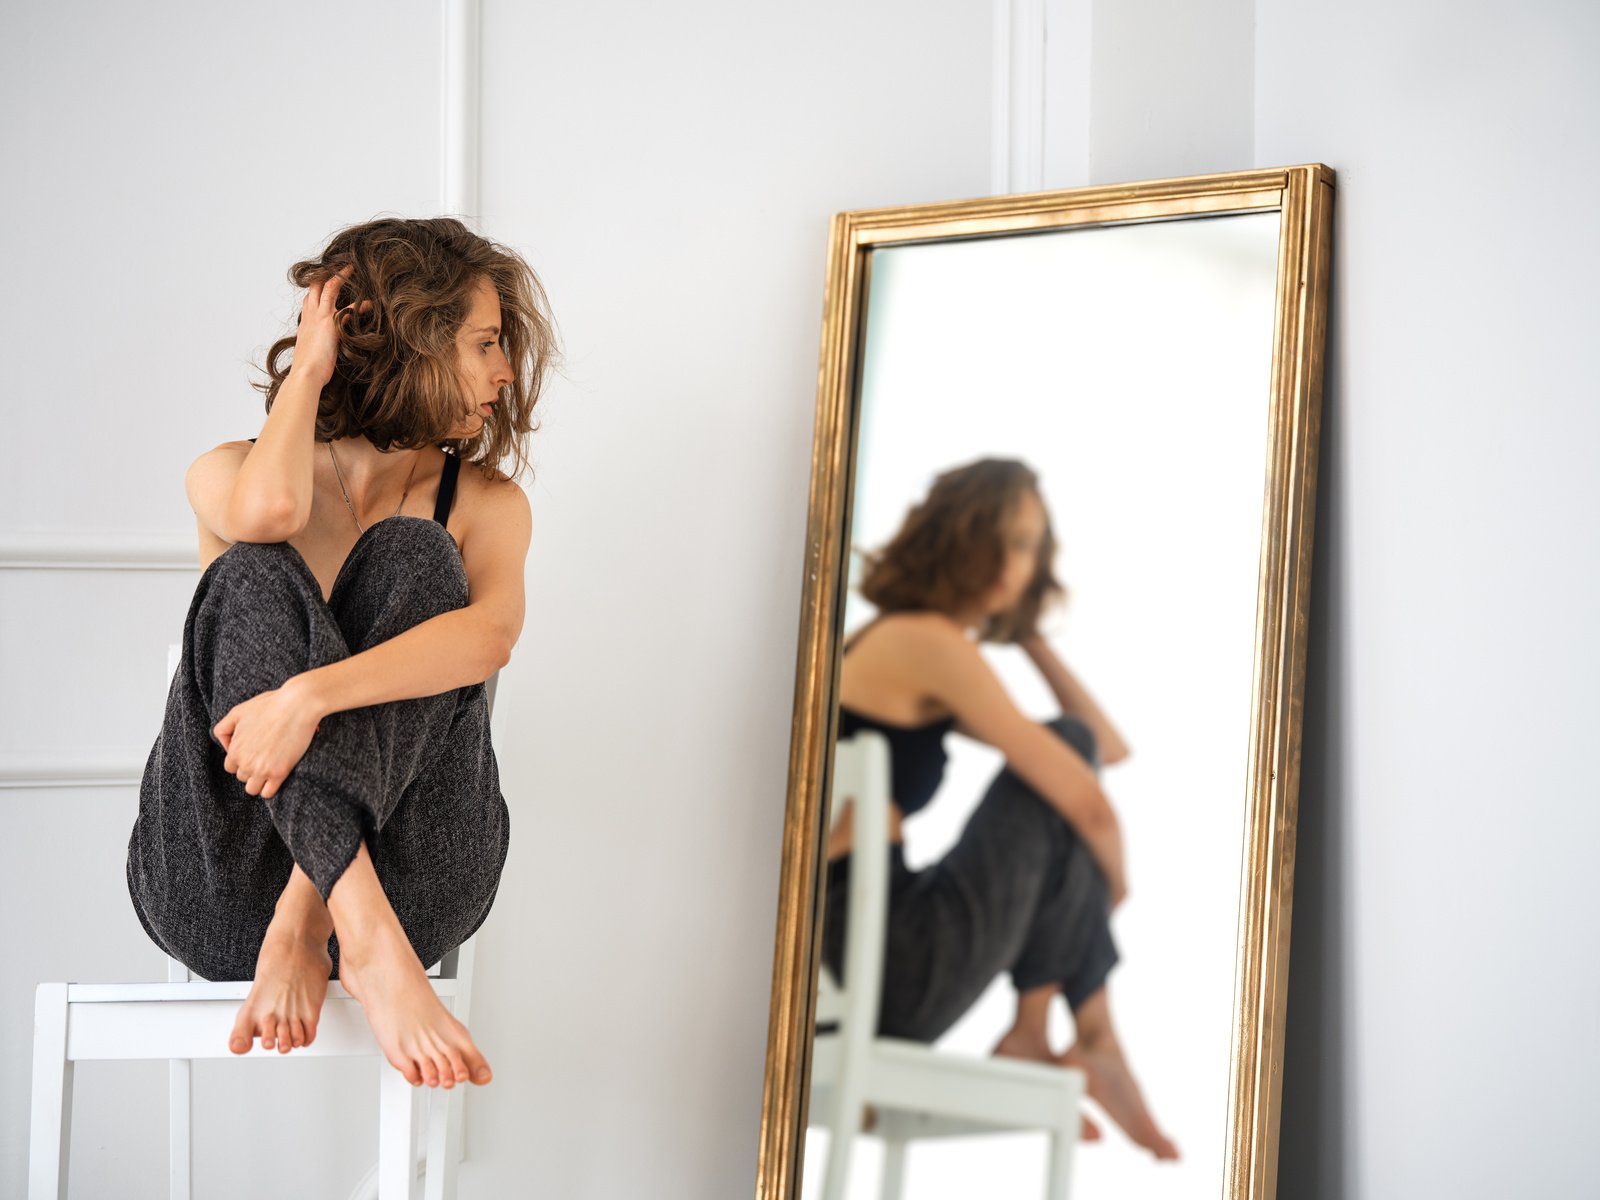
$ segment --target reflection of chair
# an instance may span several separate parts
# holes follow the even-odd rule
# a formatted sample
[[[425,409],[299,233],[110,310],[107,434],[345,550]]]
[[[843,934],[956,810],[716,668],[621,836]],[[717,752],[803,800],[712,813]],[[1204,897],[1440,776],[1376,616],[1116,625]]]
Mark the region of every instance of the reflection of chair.
[[[837,744],[831,812],[836,819],[844,797],[854,799],[850,880],[844,970],[849,986],[841,989],[824,966],[819,981],[817,1020],[819,1028],[833,1026],[815,1037],[811,1082],[810,1125],[826,1128],[830,1135],[823,1189],[823,1200],[844,1199],[852,1145],[868,1106],[877,1114],[873,1132],[884,1142],[883,1200],[900,1198],[907,1146],[913,1140],[1040,1130],[1050,1135],[1047,1200],[1066,1200],[1080,1125],[1079,1111],[1086,1078],[1079,1069],[1000,1059],[981,1059],[941,1053],[920,1042],[876,1036],[887,913],[888,871],[889,757],[887,741],[878,733],[861,733]]]
[[[175,1200],[188,1200],[192,1192],[192,1060],[198,1058],[297,1061],[307,1057],[382,1056],[357,1001],[336,981],[330,983],[314,1043],[284,1055],[255,1046],[247,1055],[235,1055],[226,1046],[237,1008],[248,996],[250,983],[191,980],[184,963],[167,958],[167,983],[101,984],[42,983],[36,994],[29,1180],[29,1200],[62,1200],[66,1197],[74,1062],[85,1060],[169,1059],[169,1195]],[[385,1061],[380,1064],[379,1160],[375,1170],[379,1200],[408,1200],[416,1194],[418,1107],[426,1106],[428,1116],[422,1129],[427,1200],[448,1200],[455,1195],[456,1168],[461,1156],[461,1089],[414,1088]],[[469,1020],[475,934],[429,970],[436,993],[459,1020]],[[181,645],[170,645],[168,660],[169,684],[181,656]],[[498,672],[486,682],[491,713]],[[371,1195],[372,1173],[357,1188]]]

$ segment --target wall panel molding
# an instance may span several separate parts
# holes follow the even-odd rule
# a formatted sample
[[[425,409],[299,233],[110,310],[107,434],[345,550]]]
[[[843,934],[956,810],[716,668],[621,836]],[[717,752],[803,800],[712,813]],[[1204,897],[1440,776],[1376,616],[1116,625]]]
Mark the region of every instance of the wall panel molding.
[[[195,533],[131,532],[110,532],[98,530],[56,530],[48,531],[0,531],[0,570],[196,571],[200,568]]]
[[[1042,190],[1044,170],[1045,60],[1045,0],[994,0],[993,18],[991,190],[995,195]]]
[[[442,37],[440,205],[443,214],[456,215],[472,228],[480,226],[481,61],[481,5],[479,0],[442,0]]]
[[[137,787],[142,777],[147,750],[84,750],[64,748],[48,754],[0,753],[0,790],[31,790],[70,788]]]

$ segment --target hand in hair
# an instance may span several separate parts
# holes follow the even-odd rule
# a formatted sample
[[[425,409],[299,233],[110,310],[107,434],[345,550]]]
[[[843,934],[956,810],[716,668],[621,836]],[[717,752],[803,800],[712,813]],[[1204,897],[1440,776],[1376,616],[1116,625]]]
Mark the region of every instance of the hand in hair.
[[[304,299],[296,336],[292,370],[302,375],[320,388],[332,378],[338,352],[338,332],[341,322],[356,306],[352,304],[340,309],[334,308],[338,293],[354,268],[351,262],[329,277],[311,284]],[[359,311],[365,312],[372,307],[372,300],[362,300]]]

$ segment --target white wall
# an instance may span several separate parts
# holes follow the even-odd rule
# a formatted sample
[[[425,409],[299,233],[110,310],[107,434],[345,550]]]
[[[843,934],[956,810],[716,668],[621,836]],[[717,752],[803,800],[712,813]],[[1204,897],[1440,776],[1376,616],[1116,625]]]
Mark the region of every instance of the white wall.
[[[279,5],[269,13],[193,2],[146,6],[6,3],[0,11],[0,138],[6,183],[0,237],[7,286],[0,293],[5,369],[0,385],[6,467],[0,478],[0,530],[7,556],[39,544],[130,552],[147,562],[194,551],[194,524],[182,490],[185,466],[204,448],[258,431],[263,413],[249,367],[298,311],[285,271],[341,224],[385,212],[431,214],[438,194],[438,15],[432,2]],[[178,640],[196,572],[138,566],[130,571],[0,569],[0,764],[14,772],[140,768],[160,725],[167,644]],[[0,913],[5,914],[5,966],[0,995],[0,1196],[25,1193],[33,992],[37,981],[161,980],[165,961],[134,918],[122,872],[137,790],[127,785],[0,789]],[[196,1073],[197,1195],[346,1195],[375,1158],[376,1127],[357,1110],[375,1095],[376,1063],[201,1064]],[[77,1074],[73,1196],[141,1200],[166,1195],[165,1064],[86,1064]]]
[[[548,284],[569,356],[537,439],[527,627],[498,692],[501,771],[515,826],[505,881],[481,939],[473,1029],[498,1070],[492,1090],[471,1097],[462,1196],[733,1197],[753,1189],[828,216],[843,208],[980,195],[989,189],[990,14],[984,5],[829,2],[789,10],[734,3],[529,6],[484,4],[483,231],[524,251]],[[40,541],[194,547],[182,472],[200,450],[259,430],[262,410],[247,367],[297,311],[283,273],[338,226],[383,212],[434,213],[438,194],[438,10],[433,3],[164,8],[5,3],[0,41],[4,198],[6,471],[0,475],[0,537],[12,552]],[[0,570],[0,766],[143,760],[159,724],[166,642],[177,639],[193,572]],[[157,979],[163,962],[134,919],[121,876],[134,787],[0,789],[11,835],[0,840],[0,901],[10,933],[0,999],[0,1195],[24,1189],[32,990],[40,979]],[[200,1072],[199,1194],[345,1196],[374,1157],[375,1064],[218,1065]],[[162,1066],[89,1066],[79,1070],[74,1194],[135,1199],[165,1194]]]
[[[571,360],[540,435],[528,620],[506,701],[524,737],[502,750],[502,764],[526,788],[489,946],[481,1013],[517,1071],[500,1073],[475,1129],[487,1195],[512,1195],[526,1179],[551,1196],[744,1197],[753,1191],[774,928],[828,217],[838,209],[985,193],[988,167],[988,10],[971,4],[850,3],[760,7],[732,1],[683,5],[486,6],[484,225],[529,251],[551,291]]]
[[[1582,2],[1326,4],[1257,0],[1255,152],[1259,166],[1319,159],[1338,169],[1332,319],[1309,677],[1281,1170],[1283,1197],[1592,1196],[1599,1163],[1593,1081],[1600,1070],[1600,898],[1592,868],[1600,831],[1600,786],[1591,760],[1600,713],[1600,639],[1597,635],[1600,391],[1593,367],[1600,237],[1585,200],[1600,184],[1593,151],[1600,138],[1600,8]]]
[[[1581,201],[1600,182],[1590,154],[1600,125],[1600,11],[1588,4],[1310,3],[1254,0],[1253,23],[1240,24],[1233,0],[1165,5],[1132,38],[1103,36],[1111,4],[1096,5],[1090,158],[1096,182],[1206,168],[1194,140],[1253,143],[1252,166],[1324,161],[1337,169],[1333,287],[1308,674],[1279,1194],[1294,1199],[1593,1194],[1592,1079],[1600,1068],[1600,963],[1593,932],[1600,910],[1590,863],[1600,827],[1600,792],[1588,755],[1600,706],[1593,684],[1600,657],[1591,617],[1600,574],[1594,447],[1600,443],[1600,393],[1586,359],[1600,313],[1593,288],[1600,238]],[[1180,89],[1150,69],[1191,52],[1188,29],[1207,30]],[[1241,113],[1237,81],[1206,71],[1205,61],[1242,63],[1253,82],[1252,110]],[[1154,114],[1116,93],[1128,80],[1150,87]]]
[[[1051,186],[1322,159],[1340,172],[1280,1189],[1284,1197],[1579,1196],[1597,1167],[1586,1081],[1600,1070],[1597,892],[1586,884],[1600,812],[1586,747],[1597,721],[1596,389],[1582,353],[1596,326],[1594,186],[1596,12],[1588,5],[1317,4],[1219,1],[1197,51],[1228,67],[1207,73],[1177,54],[1195,6],[1157,3],[1141,32],[1114,34],[1115,5],[1051,0],[1093,54],[1052,43],[1048,61],[1094,75],[1049,79]],[[975,195],[989,190],[990,17],[983,5],[829,4],[791,12],[724,3],[529,8],[486,5],[483,228],[527,252],[550,286],[570,354],[539,441],[528,631],[503,679],[505,781],[517,824],[506,884],[484,934],[475,1028],[500,1069],[493,1091],[472,1099],[463,1195],[747,1196],[753,1172],[827,213],[843,207]],[[263,13],[170,2],[159,26],[129,7],[8,3],[0,11],[0,134],[6,162],[2,518],[7,541],[190,537],[181,471],[199,449],[255,430],[261,413],[246,367],[294,312],[283,271],[337,225],[383,212],[432,213],[437,191],[437,18],[432,4],[279,5]],[[54,763],[141,754],[156,730],[163,654],[193,583],[183,572],[0,571],[0,755]],[[12,835],[0,841],[0,902],[11,934],[0,998],[0,1193],[23,1186],[30,993],[37,979],[156,978],[161,962],[126,907],[121,856],[135,796],[124,787],[0,791]],[[340,1112],[365,1100],[371,1079],[349,1065],[204,1071],[199,1184],[341,1196],[372,1158],[371,1128]],[[85,1195],[160,1196],[160,1067],[82,1070],[74,1166]],[[1147,111],[1126,86],[1164,60],[1197,73]]]

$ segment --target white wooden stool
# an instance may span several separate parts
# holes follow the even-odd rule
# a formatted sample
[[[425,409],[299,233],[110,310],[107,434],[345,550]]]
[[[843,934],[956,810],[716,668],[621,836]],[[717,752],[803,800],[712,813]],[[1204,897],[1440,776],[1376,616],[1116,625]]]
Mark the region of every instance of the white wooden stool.
[[[839,818],[846,798],[854,801],[843,987],[824,966],[819,977],[816,1022],[830,1027],[814,1037],[808,1121],[830,1133],[822,1191],[823,1200],[844,1200],[853,1145],[869,1107],[877,1112],[874,1132],[885,1145],[879,1200],[900,1200],[908,1148],[913,1141],[961,1138],[1017,1131],[1040,1131],[1050,1139],[1044,1192],[1048,1200],[1068,1200],[1087,1076],[1078,1068],[993,1058],[974,1058],[941,1052],[925,1044],[876,1034],[888,913],[890,750],[882,733],[863,731],[836,744],[828,822],[830,829]]]
[[[169,956],[167,983],[88,984],[41,983],[36,991],[28,1200],[67,1200],[73,1065],[84,1060],[170,1060],[170,1198],[192,1200],[192,1060],[200,1058],[293,1061],[309,1057],[383,1056],[358,1003],[337,980],[330,983],[313,1044],[283,1054],[254,1045],[246,1055],[236,1055],[226,1046],[238,1008],[248,996],[251,983],[191,980],[186,966]],[[462,1139],[462,1088],[415,1088],[385,1060],[380,1067],[379,1160],[376,1168],[377,1200],[415,1200],[421,1182],[426,1200],[453,1200]],[[429,970],[430,981],[446,1008],[465,1024],[469,1020],[475,938],[470,938]],[[168,681],[175,672],[182,647],[169,646]],[[486,682],[491,715],[498,672]],[[417,1109],[426,1106],[426,1123],[417,1121]],[[421,1132],[423,1145],[419,1164],[416,1143]]]

